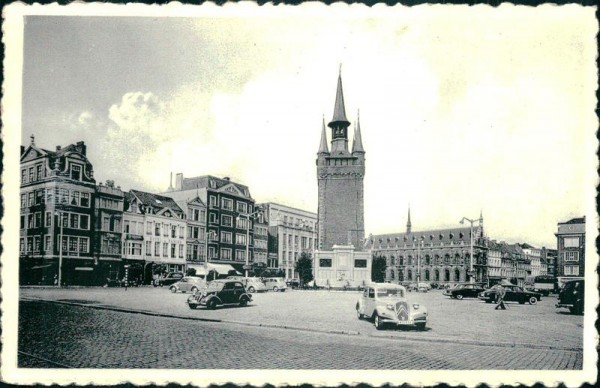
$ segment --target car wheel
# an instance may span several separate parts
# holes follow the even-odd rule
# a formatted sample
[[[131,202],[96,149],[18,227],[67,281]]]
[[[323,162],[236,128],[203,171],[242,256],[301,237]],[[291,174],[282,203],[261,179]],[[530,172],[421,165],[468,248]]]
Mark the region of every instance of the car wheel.
[[[197,307],[197,305],[193,304],[188,304],[189,308],[192,309],[196,309]]]
[[[248,304],[248,299],[246,298],[242,298],[240,301],[239,306],[242,307],[246,307]]]
[[[255,292],[255,288],[252,286],[247,290],[251,293],[254,293]]]
[[[191,292],[194,293],[196,293],[198,290],[198,288],[194,286],[194,287],[191,288]]]
[[[426,327],[426,323],[422,322],[418,323],[416,323],[416,328],[421,331],[424,331]]]
[[[273,289],[274,292],[277,292],[278,291],[278,287],[276,286],[274,286]]]
[[[374,325],[377,330],[382,330],[383,328],[383,323],[378,315],[379,314],[375,314],[374,319]]]
[[[461,294],[457,294],[456,297],[456,299],[461,300],[463,299],[463,295]]]
[[[213,310],[211,309],[216,309],[217,305],[217,301],[214,299],[212,299],[207,302],[207,308]]]
[[[170,290],[172,293],[176,293],[177,290],[176,287],[170,287]]]
[[[532,305],[536,304],[537,302],[537,298],[535,297],[530,297],[529,300],[529,304]]]

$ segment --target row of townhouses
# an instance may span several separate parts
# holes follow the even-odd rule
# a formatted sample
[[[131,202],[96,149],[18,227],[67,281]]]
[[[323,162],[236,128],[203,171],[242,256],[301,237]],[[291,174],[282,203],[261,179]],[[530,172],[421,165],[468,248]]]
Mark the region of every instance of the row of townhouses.
[[[256,203],[246,185],[209,175],[189,178],[177,173],[167,190],[157,194],[134,190],[124,191],[112,181],[96,183],[92,162],[88,161],[86,145],[82,142],[50,150],[37,147],[32,135],[30,146],[21,148],[20,254],[20,277],[23,284],[56,284],[60,281],[69,284],[100,284],[123,277],[125,265],[130,268],[130,276],[149,283],[158,265],[166,271],[182,272],[193,267],[199,274],[211,269],[224,274],[233,271],[243,274],[255,265],[282,270],[286,278],[296,278],[295,264],[302,253],[318,250],[318,219],[315,213],[275,203]],[[506,277],[521,285],[529,275],[584,276],[585,216],[557,224],[557,249],[536,248],[528,244],[509,244],[493,240],[484,234],[482,214],[472,227],[413,231],[409,211],[406,232],[369,236],[365,244],[374,256],[383,256],[386,261],[385,279],[392,282],[417,281],[451,283],[468,281],[471,277],[480,283],[495,284]]]
[[[186,179],[179,173],[165,192],[156,194],[137,190],[124,191],[111,180],[96,184],[92,163],[88,160],[86,144],[80,142],[52,151],[37,147],[33,135],[29,147],[21,147],[20,260],[20,279],[23,284],[58,284],[59,280],[65,284],[102,284],[122,278],[127,267],[129,277],[149,283],[158,265],[166,271],[181,272],[193,267],[199,273],[211,270],[221,273],[245,273],[255,265],[284,270],[287,277],[295,277],[295,262],[302,252],[312,252],[316,239],[316,214],[291,207],[273,203],[256,204],[248,188],[225,177],[203,176]]]

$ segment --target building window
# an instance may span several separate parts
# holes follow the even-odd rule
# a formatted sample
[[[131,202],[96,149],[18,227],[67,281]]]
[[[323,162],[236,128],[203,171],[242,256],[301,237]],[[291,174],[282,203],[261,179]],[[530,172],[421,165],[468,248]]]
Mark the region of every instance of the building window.
[[[222,227],[223,226],[230,227],[234,224],[232,223],[233,219],[232,216],[224,215],[222,215],[221,220]]]
[[[566,251],[568,252],[564,252],[564,260],[565,262],[570,261],[575,262],[579,261],[579,252],[573,251]]]
[[[248,224],[248,220],[246,218],[238,217],[236,220],[236,227],[239,229],[246,229]]]
[[[71,179],[76,180],[81,180],[81,166],[76,164],[71,164],[70,167],[70,171]]]
[[[236,261],[245,261],[246,259],[246,251],[244,250],[236,250]]]
[[[209,246],[208,251],[209,258],[213,259],[216,258],[216,252],[215,247],[210,247]]]
[[[247,204],[243,202],[238,201],[237,204],[237,211],[241,213],[247,213]]]
[[[169,235],[169,225],[167,224],[162,224],[163,236],[168,237]]]
[[[33,241],[32,237],[28,237],[27,240],[27,252],[31,253],[33,249]]]
[[[26,194],[21,194],[21,206],[19,206],[23,209],[27,207],[27,198]]]
[[[221,208],[225,210],[232,211],[233,211],[233,200],[226,198],[221,198]]]
[[[26,169],[22,169],[21,172],[21,183],[26,183],[27,173]]]
[[[52,213],[48,211],[46,212],[45,213],[45,226],[47,227],[51,227],[52,223]]]
[[[28,206],[33,206],[34,204],[34,192],[29,192],[28,195]]]
[[[184,246],[183,244],[179,244],[179,258],[183,258],[184,256]]]
[[[152,246],[151,241],[146,241],[145,244],[145,248],[146,250],[145,255],[147,256],[151,256],[151,250]]]
[[[24,238],[20,238],[20,252],[24,252],[25,250],[25,240]]]
[[[217,206],[217,198],[215,196],[211,195],[209,198],[209,206],[212,208],[216,208]]]
[[[36,212],[34,215],[34,220],[35,218],[34,224],[36,228],[40,227],[42,225],[41,214],[40,212]]]
[[[319,260],[319,266],[321,267],[328,268],[332,267],[332,259],[324,258],[323,258]]]
[[[34,180],[34,169],[33,167],[29,167],[29,182],[33,182]]]
[[[247,239],[245,234],[236,234],[236,244],[241,245],[246,245]]]
[[[172,243],[171,246],[171,258],[176,258],[176,244]]]
[[[44,248],[45,251],[50,251],[52,249],[51,242],[51,237],[50,235],[46,235],[45,237]]]
[[[177,234],[177,226],[173,225],[171,227],[171,238],[175,238]]]
[[[226,248],[222,248],[221,251],[221,259],[224,260],[231,260],[231,249]]]
[[[40,236],[34,236],[33,249],[34,252],[39,252],[40,250]]]
[[[217,222],[217,218],[216,214],[212,213],[209,213],[209,223],[216,224]]]
[[[564,247],[567,248],[575,248],[579,247],[579,238],[577,237],[565,237],[563,241],[564,241]]]
[[[163,243],[163,249],[162,256],[164,257],[168,257],[168,243]]]
[[[232,242],[232,233],[228,232],[221,231],[221,240],[223,243],[227,243],[231,244]]]
[[[579,275],[579,266],[566,265],[565,267],[564,265],[564,275],[568,275],[566,276],[573,275]]]

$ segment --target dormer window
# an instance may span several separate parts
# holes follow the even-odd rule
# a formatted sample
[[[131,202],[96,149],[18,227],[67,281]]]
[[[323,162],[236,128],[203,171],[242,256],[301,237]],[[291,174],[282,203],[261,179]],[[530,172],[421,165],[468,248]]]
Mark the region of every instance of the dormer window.
[[[81,166],[77,164],[71,164],[70,167],[70,178],[77,181],[81,180]]]

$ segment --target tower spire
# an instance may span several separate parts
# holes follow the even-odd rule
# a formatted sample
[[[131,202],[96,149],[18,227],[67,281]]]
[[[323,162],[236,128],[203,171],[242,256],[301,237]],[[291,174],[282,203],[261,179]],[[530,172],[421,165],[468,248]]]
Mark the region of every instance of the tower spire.
[[[322,130],[320,144],[318,152],[318,154],[324,154],[322,153],[328,154],[329,152],[326,135],[326,129],[325,125],[324,116],[323,117],[322,126]]]
[[[340,68],[340,72],[338,77],[338,81],[336,94],[336,98],[334,108],[333,117],[331,122],[327,125],[333,129],[336,123],[345,124],[345,127],[349,126],[350,124],[346,117],[342,83],[341,74],[341,65]]]
[[[358,111],[357,118],[357,122],[354,133],[354,137],[352,149],[352,153],[365,152],[363,147],[362,142],[360,127],[360,114]]]
[[[409,204],[408,211],[408,217],[407,226],[406,224],[407,229],[406,233],[409,234],[411,233],[411,221],[410,210],[410,206]]]
[[[348,128],[350,124],[346,117],[342,83],[341,74],[341,68],[339,73],[336,94],[336,98],[334,107],[333,118],[328,124],[332,131],[331,144],[331,155],[349,155],[348,148]]]

